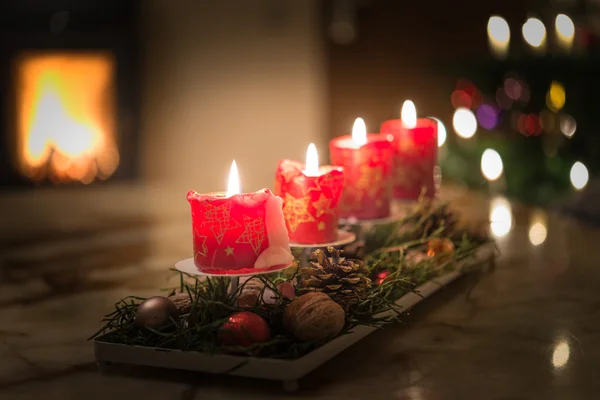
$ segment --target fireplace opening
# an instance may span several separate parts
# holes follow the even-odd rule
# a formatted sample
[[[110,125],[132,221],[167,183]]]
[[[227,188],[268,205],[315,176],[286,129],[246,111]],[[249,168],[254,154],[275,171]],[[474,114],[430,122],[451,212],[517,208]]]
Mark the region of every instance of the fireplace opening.
[[[109,52],[50,52],[21,53],[16,59],[13,66],[14,73],[16,118],[15,167],[25,177],[35,182],[47,180],[55,184],[79,182],[88,184],[98,179],[103,180],[108,179],[118,167],[119,157],[117,134],[115,90],[115,57]]]
[[[138,161],[140,157],[141,87],[143,54],[140,1],[104,0],[100,2],[57,0],[0,0],[0,80],[0,192],[50,186],[63,188],[108,185],[114,182],[135,182],[140,178]]]

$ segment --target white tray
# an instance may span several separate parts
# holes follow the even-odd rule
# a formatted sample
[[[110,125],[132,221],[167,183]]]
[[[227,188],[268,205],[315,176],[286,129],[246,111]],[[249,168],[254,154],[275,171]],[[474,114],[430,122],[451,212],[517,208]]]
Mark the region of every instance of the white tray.
[[[101,370],[111,363],[134,364],[148,366],[241,376],[283,381],[286,390],[295,390],[297,386],[297,380],[310,372],[377,329],[366,326],[357,326],[352,332],[336,338],[300,358],[289,360],[272,359],[218,354],[213,355],[192,351],[185,351],[119,344],[103,342],[105,335],[98,337],[94,340],[95,357]],[[428,297],[460,276],[461,272],[452,272],[431,280],[420,286],[416,290],[419,294],[411,292],[399,299],[396,303],[406,311],[424,299]],[[476,259],[473,263],[483,263],[490,260],[494,255],[494,248],[492,244],[479,249]]]

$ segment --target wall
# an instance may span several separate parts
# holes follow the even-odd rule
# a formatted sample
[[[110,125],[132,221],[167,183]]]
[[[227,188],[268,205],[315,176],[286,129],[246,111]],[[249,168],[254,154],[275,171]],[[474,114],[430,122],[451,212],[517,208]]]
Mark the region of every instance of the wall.
[[[315,142],[324,149],[324,89],[322,57],[319,38],[317,1],[246,0],[204,1],[179,0],[175,2],[154,0],[147,2],[145,17],[148,38],[147,49],[147,67],[143,134],[144,176],[152,182],[168,182],[173,189],[184,195],[187,190],[210,191],[224,190],[231,160],[236,158],[240,171],[243,191],[249,191],[272,186],[275,163],[283,157],[304,158],[308,142]]]
[[[3,195],[0,199],[0,208],[11,211],[0,214],[0,226],[11,228],[0,232],[0,236],[17,237],[39,231],[70,231],[104,222],[104,216],[117,217],[173,215],[189,218],[189,208],[185,196],[188,190],[207,191],[225,190],[228,171],[232,158],[238,162],[244,192],[272,186],[276,161],[285,157],[303,159],[309,141],[325,149],[324,120],[324,67],[318,27],[318,1],[246,0],[242,1],[144,0],[142,36],[145,47],[141,144],[142,181],[136,185],[120,183],[94,187],[39,189]]]

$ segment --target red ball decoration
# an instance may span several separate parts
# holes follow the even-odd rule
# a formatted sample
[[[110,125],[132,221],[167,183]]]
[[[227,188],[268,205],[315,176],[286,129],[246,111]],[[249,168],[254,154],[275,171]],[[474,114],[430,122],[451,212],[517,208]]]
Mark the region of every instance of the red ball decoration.
[[[248,347],[255,343],[261,343],[270,340],[271,336],[268,324],[263,318],[256,314],[248,311],[234,313],[229,317],[228,321],[223,324],[218,333],[218,340],[221,345],[232,346],[239,346]]]

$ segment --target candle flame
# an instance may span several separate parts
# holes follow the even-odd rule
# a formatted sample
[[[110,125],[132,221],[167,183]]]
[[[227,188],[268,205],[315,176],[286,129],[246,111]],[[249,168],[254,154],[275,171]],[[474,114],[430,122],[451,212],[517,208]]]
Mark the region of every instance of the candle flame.
[[[356,118],[352,130],[352,140],[356,145],[361,146],[367,143],[367,135],[365,121],[361,118]]]
[[[304,173],[308,176],[314,176],[318,175],[319,167],[318,154],[315,145],[312,143],[310,143],[307,150],[305,169]]]
[[[401,119],[403,122],[404,127],[408,128],[412,128],[416,127],[417,121],[417,117],[415,104],[410,100],[406,100],[403,104],[401,112]]]
[[[237,166],[235,160],[233,160],[230,171],[229,176],[228,183],[228,187],[226,195],[228,197],[241,193],[240,187],[240,183],[239,178]]]

